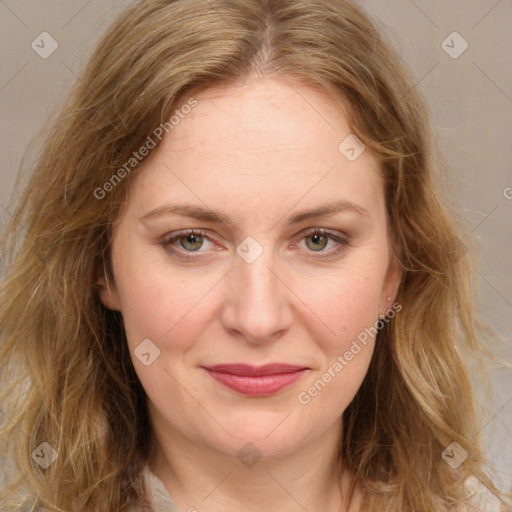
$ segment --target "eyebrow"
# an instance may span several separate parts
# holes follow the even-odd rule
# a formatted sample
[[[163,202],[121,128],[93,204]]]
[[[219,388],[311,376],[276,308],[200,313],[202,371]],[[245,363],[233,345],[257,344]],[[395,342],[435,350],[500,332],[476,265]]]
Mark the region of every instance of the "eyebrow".
[[[194,218],[200,220],[225,225],[228,227],[233,227],[234,223],[232,219],[223,213],[217,211],[186,203],[180,204],[170,204],[159,207],[143,215],[139,220],[143,221],[169,215],[176,215]],[[298,224],[306,220],[324,217],[347,211],[355,213],[362,216],[369,216],[369,212],[361,206],[351,202],[343,200],[326,204],[309,210],[304,210],[294,214],[286,221],[286,225],[291,225]]]

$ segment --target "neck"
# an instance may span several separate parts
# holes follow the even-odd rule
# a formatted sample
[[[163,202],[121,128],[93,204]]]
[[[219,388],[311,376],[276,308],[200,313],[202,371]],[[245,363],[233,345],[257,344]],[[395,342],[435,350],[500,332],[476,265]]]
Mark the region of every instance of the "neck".
[[[341,419],[310,443],[303,443],[300,448],[284,456],[269,458],[264,457],[256,462],[244,459],[245,463],[236,457],[199,444],[176,431],[161,431],[156,424],[153,430],[155,438],[155,449],[149,460],[149,468],[161,480],[179,509],[215,512],[232,512],[242,509],[248,512],[267,510],[279,510],[283,512],[302,512],[306,510],[322,510],[326,512],[338,512],[346,509],[346,496],[343,496],[344,508],[340,508],[342,497],[348,489],[349,472],[343,472],[340,489],[340,455]]]

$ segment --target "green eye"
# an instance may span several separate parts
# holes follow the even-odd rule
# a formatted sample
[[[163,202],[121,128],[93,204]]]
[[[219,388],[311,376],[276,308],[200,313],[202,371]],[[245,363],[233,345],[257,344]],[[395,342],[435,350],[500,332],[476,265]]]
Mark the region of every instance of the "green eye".
[[[201,251],[206,241],[211,242],[210,238],[204,231],[191,229],[177,233],[173,236],[166,237],[160,241],[160,243],[166,251],[179,258],[185,259],[189,258],[191,259],[199,257],[201,253],[205,253],[206,249]],[[188,256],[188,254],[196,252],[200,254],[196,256]]]
[[[316,253],[316,255],[306,255],[306,257],[318,260],[325,259],[331,259],[340,256],[350,245],[350,240],[348,236],[320,228],[313,228],[302,234],[301,240],[305,240],[305,245],[308,250],[307,253]],[[325,250],[330,240],[335,244],[335,248],[331,250]]]
[[[305,236],[306,244],[311,250],[316,251],[320,249],[321,252],[326,247],[329,240],[329,237],[319,233],[314,233],[316,234]],[[311,244],[308,243],[307,240],[312,240]]]
[[[177,239],[181,240],[180,244],[185,250],[190,251],[196,251],[202,247],[203,243],[203,236],[204,235],[200,234],[191,233],[180,237]]]
[[[160,243],[164,248],[172,257],[191,260],[211,255],[208,247],[204,248],[205,242],[213,243],[207,233],[201,230],[192,229],[179,232],[160,241]],[[333,258],[341,254],[350,244],[348,236],[318,228],[314,228],[302,234],[299,240],[305,240],[305,250],[307,258],[322,259]],[[332,250],[325,250],[331,240],[335,246]],[[311,256],[311,253],[319,254]],[[192,253],[199,253],[193,256]]]

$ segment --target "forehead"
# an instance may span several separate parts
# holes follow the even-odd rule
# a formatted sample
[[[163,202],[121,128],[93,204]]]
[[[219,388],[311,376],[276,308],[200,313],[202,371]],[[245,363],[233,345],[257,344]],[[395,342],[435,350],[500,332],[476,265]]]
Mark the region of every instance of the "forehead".
[[[201,151],[202,143],[210,145],[216,144],[222,149],[235,150],[238,157],[255,152],[281,151],[289,148],[305,151],[310,150],[313,141],[317,147],[322,137],[324,148],[328,146],[337,150],[340,135],[351,134],[347,119],[335,99],[306,85],[294,83],[284,78],[260,79],[253,78],[242,85],[217,87],[203,91],[195,96],[198,105],[180,124],[164,142],[167,152],[187,151],[192,148]]]
[[[282,79],[255,79],[238,86],[228,86],[205,90],[192,96],[197,102],[197,106],[184,116],[164,139],[145,167],[137,176],[132,195],[139,211],[175,200],[194,202],[202,206],[234,211],[239,215],[244,210],[258,208],[262,213],[277,209],[288,209],[298,202],[303,208],[337,200],[345,200],[362,203],[366,209],[383,206],[383,189],[377,162],[367,149],[354,161],[350,161],[340,149],[340,143],[352,135],[348,120],[333,98],[314,89]]]

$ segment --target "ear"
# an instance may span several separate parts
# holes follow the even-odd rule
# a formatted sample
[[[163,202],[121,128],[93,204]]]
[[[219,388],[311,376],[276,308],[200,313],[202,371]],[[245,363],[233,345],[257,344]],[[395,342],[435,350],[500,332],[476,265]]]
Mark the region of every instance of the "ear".
[[[108,279],[104,273],[97,279],[96,284],[99,289],[99,293],[100,299],[104,306],[112,310],[121,311],[121,308],[119,296],[115,283],[111,283]]]
[[[398,262],[395,258],[392,258],[389,265],[385,279],[380,302],[379,311],[379,316],[385,316],[389,309],[391,308],[395,301],[397,296],[401,281],[403,272]]]

